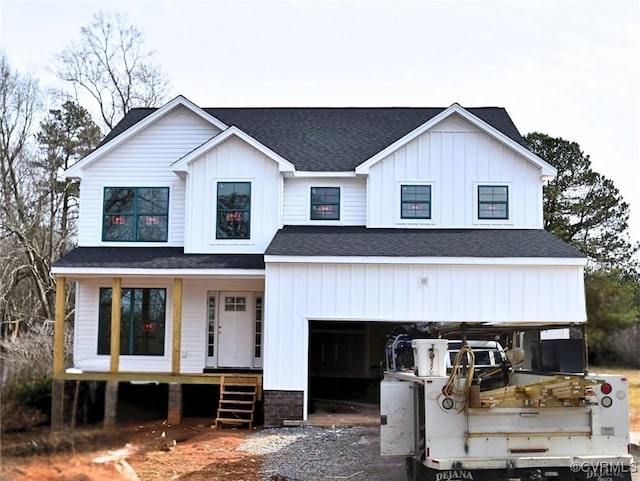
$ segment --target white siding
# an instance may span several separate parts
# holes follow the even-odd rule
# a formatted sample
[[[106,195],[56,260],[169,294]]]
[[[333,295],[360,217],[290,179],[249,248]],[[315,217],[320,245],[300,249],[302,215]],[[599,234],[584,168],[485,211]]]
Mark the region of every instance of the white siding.
[[[307,362],[308,319],[357,320],[411,322],[577,322],[586,320],[582,267],[570,266],[420,265],[267,263],[266,288],[265,389],[306,390]],[[420,287],[419,279],[427,277],[428,287]]]
[[[367,227],[422,227],[461,228],[488,227],[529,228],[542,228],[542,186],[539,169],[503,144],[456,116],[447,119],[375,164],[370,170],[367,200],[368,216]],[[400,219],[400,184],[414,182],[424,182],[432,185],[432,219],[421,224]],[[505,221],[478,221],[476,192],[478,184],[503,184],[509,186],[510,218]]]
[[[85,169],[80,190],[80,210],[78,243],[82,246],[108,245],[113,246],[124,244],[111,242],[102,243],[102,208],[104,186],[139,186],[170,187],[170,206],[168,243],[163,245],[182,246],[184,241],[185,183],[170,168],[171,164],[216,134],[219,130],[184,107],[179,107],[174,110]],[[135,243],[137,247],[145,243]],[[158,242],[149,245],[159,246]]]
[[[282,178],[279,172],[277,163],[236,137],[231,137],[192,162],[189,167],[187,182],[187,208],[188,212],[185,251],[191,253],[263,253],[280,225],[280,207],[282,195]],[[251,219],[249,240],[215,239],[217,181],[230,181],[251,182]]]
[[[366,179],[362,178],[286,178],[284,182],[284,199],[283,224],[288,225],[314,224],[321,225],[366,225]],[[310,221],[310,193],[311,187],[340,187],[340,221]]]
[[[183,299],[181,349],[181,373],[202,373],[205,366],[207,317],[206,312],[208,291],[264,291],[264,281],[257,279],[248,280],[236,279],[227,280],[221,279],[185,279],[183,286]],[[73,366],[89,371],[109,371],[109,356],[97,354],[99,288],[112,286],[111,277],[102,279],[82,280],[77,282],[77,301],[75,318]],[[161,278],[157,279],[123,279],[123,288],[131,287],[166,288],[165,356],[120,356],[120,370],[136,372],[169,372],[171,368],[173,279]]]

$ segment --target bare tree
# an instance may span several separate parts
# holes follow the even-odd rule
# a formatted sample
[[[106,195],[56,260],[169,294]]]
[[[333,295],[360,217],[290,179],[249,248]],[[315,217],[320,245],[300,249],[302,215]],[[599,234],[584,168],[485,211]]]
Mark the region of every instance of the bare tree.
[[[54,318],[55,292],[55,281],[51,273],[51,265],[72,247],[75,224],[72,214],[76,212],[75,201],[77,186],[69,182],[58,181],[58,174],[95,147],[100,139],[100,128],[91,120],[87,111],[73,102],[65,102],[60,110],[52,109],[40,124],[40,132],[34,136],[34,117],[39,107],[39,92],[35,80],[11,70],[6,59],[3,55],[0,59],[0,318],[2,337],[15,338],[19,333],[32,330],[41,323]]]
[[[38,108],[40,96],[37,82],[31,77],[22,75],[12,70],[5,55],[0,53],[0,260],[0,319],[3,328],[1,333],[16,332],[21,321],[30,318],[32,307],[40,304],[23,291],[24,283],[34,276],[41,277],[42,271],[38,272],[30,262],[29,256],[23,256],[21,246],[33,245],[34,239],[31,232],[23,228],[25,224],[32,224],[30,206],[37,193],[29,188],[32,171],[25,160],[29,154],[34,118]]]
[[[92,24],[81,28],[80,41],[69,46],[57,56],[59,67],[58,76],[63,80],[71,83],[77,95],[82,93],[87,94],[98,106],[102,120],[109,129],[133,107],[156,107],[164,100],[168,87],[168,77],[154,60],[155,52],[144,49],[144,34],[138,27],[129,24],[125,16],[101,11],[95,14]]]

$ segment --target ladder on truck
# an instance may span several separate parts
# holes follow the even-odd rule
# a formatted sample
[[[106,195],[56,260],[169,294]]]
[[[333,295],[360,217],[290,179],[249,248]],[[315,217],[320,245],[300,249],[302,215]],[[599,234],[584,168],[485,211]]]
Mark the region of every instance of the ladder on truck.
[[[258,381],[253,379],[247,380],[239,380],[233,377],[229,379],[222,375],[220,386],[220,395],[219,404],[215,421],[215,426],[218,430],[224,424],[237,426],[247,424],[250,430],[253,426],[255,410],[258,394]]]

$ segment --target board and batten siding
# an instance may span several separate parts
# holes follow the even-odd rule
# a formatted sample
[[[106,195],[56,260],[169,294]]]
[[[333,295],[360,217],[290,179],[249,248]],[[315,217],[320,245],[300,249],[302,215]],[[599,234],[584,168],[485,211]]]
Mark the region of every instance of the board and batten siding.
[[[582,266],[542,265],[467,265],[367,264],[333,264],[277,263],[267,261],[266,273],[265,350],[265,389],[304,390],[307,385],[307,364],[308,320],[415,322],[579,322],[586,320]]]
[[[172,171],[171,164],[218,133],[218,129],[184,107],[177,108],[87,167],[84,171],[80,189],[78,242],[79,246],[116,245],[131,245],[131,243],[102,242],[102,216],[104,187],[170,187],[169,212],[169,230],[167,243],[135,243],[136,246],[151,245],[182,246],[184,241],[185,182]]]
[[[288,225],[366,225],[366,179],[362,178],[284,178],[284,193],[283,224]],[[340,187],[340,221],[322,221],[310,220],[310,200],[312,187]]]
[[[276,162],[236,137],[231,137],[194,160],[188,167],[186,208],[187,210],[185,252],[190,253],[263,253],[275,234],[281,223],[280,207],[282,196],[282,177]],[[217,182],[251,182],[250,239],[216,239]]]
[[[180,373],[202,373],[205,364],[207,343],[207,296],[209,292],[249,291],[260,292],[264,290],[264,281],[259,279],[189,278],[183,280],[183,297]],[[99,294],[100,287],[112,287],[112,278],[82,279],[77,282],[76,308],[74,334],[74,367],[89,371],[109,371],[109,356],[97,354]],[[120,370],[134,372],[170,372],[171,368],[173,278],[123,278],[122,288],[166,288],[165,325],[165,349],[164,356],[120,356]],[[252,332],[246,335],[253,337]]]
[[[370,168],[367,201],[367,227],[420,227],[421,224],[400,218],[400,184],[425,183],[432,185],[432,219],[423,221],[424,227],[461,228],[503,227],[508,228],[542,228],[542,183],[539,169],[507,146],[455,115],[443,121],[382,159]],[[477,184],[509,186],[510,218],[504,221],[478,221],[477,216]]]

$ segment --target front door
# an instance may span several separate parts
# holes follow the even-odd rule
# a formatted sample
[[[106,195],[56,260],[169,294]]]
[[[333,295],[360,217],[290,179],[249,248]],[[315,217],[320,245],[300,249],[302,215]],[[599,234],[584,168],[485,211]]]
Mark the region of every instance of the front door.
[[[218,367],[252,367],[253,355],[253,333],[254,319],[253,294],[248,292],[220,292],[220,306],[218,324]]]

